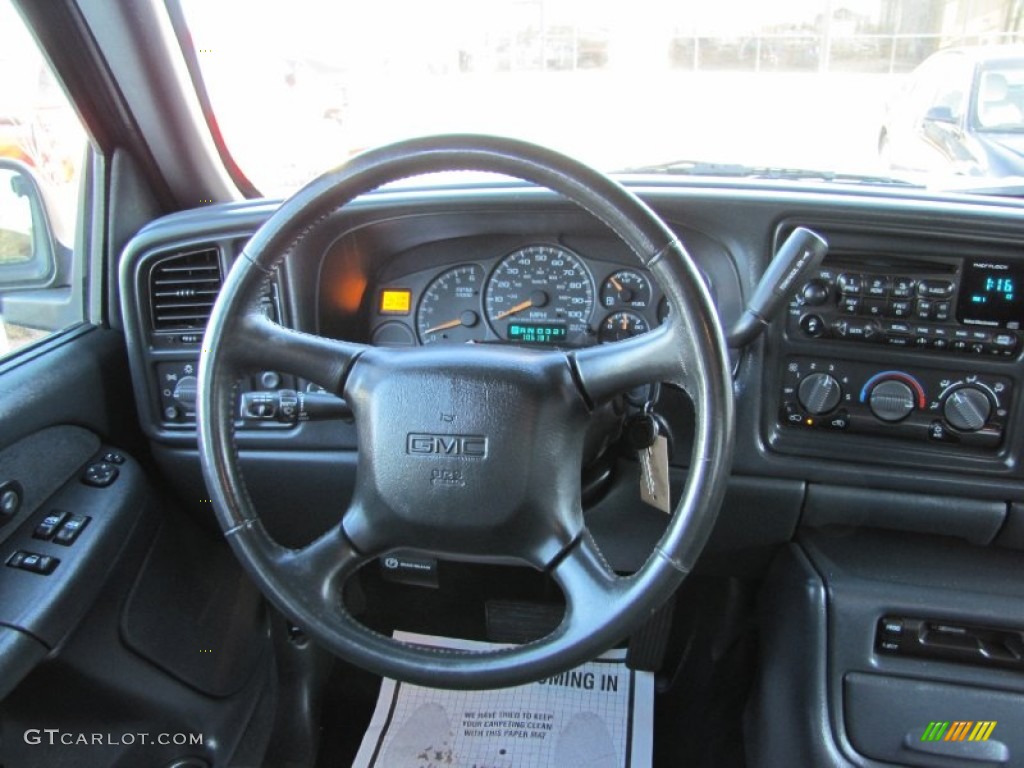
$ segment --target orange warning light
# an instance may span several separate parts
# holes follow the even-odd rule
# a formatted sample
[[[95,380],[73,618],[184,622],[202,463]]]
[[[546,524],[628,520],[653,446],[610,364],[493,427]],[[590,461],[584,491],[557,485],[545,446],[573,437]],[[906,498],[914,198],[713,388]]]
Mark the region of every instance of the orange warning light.
[[[407,289],[385,289],[381,291],[379,309],[379,314],[399,314],[404,315],[409,314],[411,306],[411,291]]]

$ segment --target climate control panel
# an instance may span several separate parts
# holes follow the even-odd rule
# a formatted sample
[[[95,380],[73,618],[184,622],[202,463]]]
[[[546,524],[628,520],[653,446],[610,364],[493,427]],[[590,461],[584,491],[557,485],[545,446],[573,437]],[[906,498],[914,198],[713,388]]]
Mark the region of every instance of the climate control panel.
[[[908,440],[990,449],[998,448],[1003,441],[1012,400],[1012,381],[1007,377],[973,372],[929,369],[917,366],[897,369],[883,369],[869,363],[831,360],[808,357],[789,357],[786,362],[781,395],[780,423],[789,428],[881,435]]]

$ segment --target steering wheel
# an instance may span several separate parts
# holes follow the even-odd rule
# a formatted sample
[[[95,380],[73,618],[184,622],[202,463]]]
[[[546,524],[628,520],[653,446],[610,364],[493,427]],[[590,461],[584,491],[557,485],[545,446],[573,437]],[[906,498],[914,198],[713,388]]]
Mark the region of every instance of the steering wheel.
[[[553,151],[515,140],[458,135],[410,140],[365,153],[315,180],[286,201],[252,237],[226,279],[207,327],[200,364],[197,415],[201,463],[219,523],[236,555],[268,599],[327,650],[377,674],[427,686],[478,690],[519,684],[549,676],[595,657],[637,628],[673,593],[695,562],[717,517],[731,461],[734,417],[728,356],[716,312],[700,275],[679,240],[640,199],[609,178]],[[614,343],[566,351],[491,344],[381,348],[307,334],[275,324],[260,309],[261,286],[299,244],[349,201],[386,183],[414,175],[455,169],[502,173],[556,191],[604,222],[653,274],[672,306],[666,323],[644,335]],[[515,647],[485,652],[438,651],[399,642],[367,629],[344,609],[340,585],[364,563],[392,551],[410,549],[465,562],[526,564],[549,573],[563,591],[567,609],[559,626],[544,638]],[[345,398],[354,414],[359,452],[353,498],[336,526],[300,550],[285,548],[268,535],[245,488],[234,438],[237,378],[246,371],[266,368],[291,372]],[[656,380],[685,388],[696,408],[693,450],[685,489],[661,539],[640,571],[622,578],[611,571],[586,527],[581,500],[583,438],[590,413],[617,395]]]

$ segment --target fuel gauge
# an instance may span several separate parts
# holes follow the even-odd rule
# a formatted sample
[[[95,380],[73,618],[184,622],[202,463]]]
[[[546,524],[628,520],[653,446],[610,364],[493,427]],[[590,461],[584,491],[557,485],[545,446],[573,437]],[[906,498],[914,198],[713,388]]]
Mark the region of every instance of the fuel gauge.
[[[621,311],[608,316],[602,324],[599,335],[601,342],[610,342],[622,340],[643,334],[649,330],[648,322],[637,313],[629,311]]]
[[[626,308],[638,310],[646,310],[651,300],[651,289],[646,277],[636,271],[627,269],[617,271],[608,277],[601,286],[600,300],[603,307],[607,309]]]

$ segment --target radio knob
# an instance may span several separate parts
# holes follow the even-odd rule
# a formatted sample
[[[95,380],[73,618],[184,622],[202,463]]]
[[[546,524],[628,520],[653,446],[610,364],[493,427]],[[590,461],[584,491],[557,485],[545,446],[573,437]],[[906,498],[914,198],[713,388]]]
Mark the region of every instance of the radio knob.
[[[946,398],[943,408],[943,414],[947,422],[959,431],[972,432],[979,430],[986,424],[991,413],[991,403],[988,396],[981,390],[975,387],[967,386],[954,391]]]
[[[909,415],[914,408],[914,396],[910,387],[901,381],[893,380],[886,380],[876,385],[871,391],[869,398],[869,407],[873,414],[882,421],[891,422],[897,422]]]
[[[801,293],[805,304],[809,306],[816,306],[824,304],[829,298],[829,285],[820,279],[815,279],[807,282],[803,287]]]
[[[823,373],[814,373],[802,380],[798,390],[798,397],[801,404],[809,414],[820,415],[830,412],[839,404],[841,397],[841,388],[839,382],[830,375]]]

